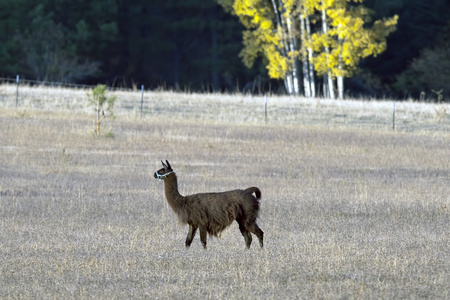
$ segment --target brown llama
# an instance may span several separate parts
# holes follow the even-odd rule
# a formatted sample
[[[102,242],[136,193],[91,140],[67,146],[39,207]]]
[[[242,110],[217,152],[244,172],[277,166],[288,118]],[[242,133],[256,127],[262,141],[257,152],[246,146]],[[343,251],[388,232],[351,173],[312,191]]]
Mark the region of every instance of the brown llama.
[[[263,247],[263,232],[258,226],[256,222],[259,213],[261,193],[257,187],[251,187],[244,190],[235,190],[217,193],[202,193],[186,196],[179,195],[177,177],[170,164],[166,159],[166,164],[161,161],[163,168],[155,172],[154,177],[160,179],[164,180],[165,192],[166,197],[169,204],[178,217],[181,222],[189,225],[189,231],[185,243],[186,247],[190,246],[198,228],[200,231],[200,238],[203,246],[206,250],[207,238],[207,233],[212,236],[220,236],[220,233],[235,220],[239,223],[239,228],[245,240],[248,249],[252,242],[251,232],[258,237],[261,247]]]

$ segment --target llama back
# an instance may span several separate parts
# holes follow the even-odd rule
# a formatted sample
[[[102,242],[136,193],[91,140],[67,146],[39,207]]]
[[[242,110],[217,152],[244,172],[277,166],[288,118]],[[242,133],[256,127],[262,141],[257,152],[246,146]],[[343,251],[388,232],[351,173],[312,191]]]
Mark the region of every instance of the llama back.
[[[258,199],[253,196],[248,189],[246,190],[238,190],[216,193],[203,193],[187,196],[191,205],[190,210],[190,221],[201,224],[207,224],[207,230],[210,235],[218,236],[218,235],[235,220],[243,218],[247,219],[254,220],[258,217],[259,205]]]

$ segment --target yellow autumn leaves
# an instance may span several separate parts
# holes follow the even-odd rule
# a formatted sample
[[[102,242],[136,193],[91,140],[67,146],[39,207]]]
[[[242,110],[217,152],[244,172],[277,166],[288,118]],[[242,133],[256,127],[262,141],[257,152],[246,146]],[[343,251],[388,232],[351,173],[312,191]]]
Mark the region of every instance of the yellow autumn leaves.
[[[326,14],[329,20],[330,30],[325,34],[322,32],[312,34],[312,46],[316,54],[313,61],[316,71],[320,75],[330,71],[332,77],[351,77],[357,69],[359,64],[360,59],[370,56],[376,56],[382,53],[386,48],[386,37],[395,30],[395,25],[397,24],[398,16],[383,20],[377,20],[371,29],[364,26],[366,22],[370,20],[369,12],[364,6],[348,6],[342,1],[326,1],[332,4],[328,7],[320,7],[326,10]],[[330,48],[330,54],[320,51],[326,46]]]
[[[371,27],[366,26],[371,22],[370,11],[361,4],[364,0],[233,0],[228,0],[233,11],[240,19],[246,30],[243,35],[244,47],[240,55],[247,66],[251,66],[258,56],[262,56],[267,67],[270,77],[283,79],[293,71],[298,74],[295,69],[295,65],[301,61],[311,63],[319,76],[326,74],[333,78],[353,76],[361,59],[370,56],[377,56],[387,48],[386,38],[396,27],[398,16],[375,21]],[[309,33],[299,27],[306,21],[312,29]],[[307,49],[312,51],[313,55],[306,57]]]

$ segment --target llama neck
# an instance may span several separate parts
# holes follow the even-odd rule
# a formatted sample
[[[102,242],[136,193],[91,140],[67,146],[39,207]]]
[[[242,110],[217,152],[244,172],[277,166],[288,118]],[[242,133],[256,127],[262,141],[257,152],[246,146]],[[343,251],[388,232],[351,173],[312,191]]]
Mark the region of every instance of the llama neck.
[[[175,173],[172,174],[164,178],[165,192],[166,197],[169,204],[176,213],[179,209],[184,201],[184,197],[180,195],[179,191],[178,190],[178,186],[177,177]]]

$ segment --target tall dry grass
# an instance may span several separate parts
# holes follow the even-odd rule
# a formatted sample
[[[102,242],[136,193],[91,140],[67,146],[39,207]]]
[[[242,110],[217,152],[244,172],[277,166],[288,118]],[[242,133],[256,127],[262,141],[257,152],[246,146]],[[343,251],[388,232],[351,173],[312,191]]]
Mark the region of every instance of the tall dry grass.
[[[381,101],[367,99],[333,100],[327,99],[280,96],[267,97],[268,123],[275,125],[294,125],[323,126],[334,128],[383,130],[391,130],[393,126],[393,106],[395,102],[395,127],[396,131],[421,132],[443,132],[448,133],[450,129],[450,104],[421,103],[409,101],[397,102],[388,99]],[[237,94],[233,95],[213,94],[179,93],[159,91],[145,91],[143,99],[140,91],[134,91],[109,91],[116,97],[115,114],[124,117],[136,117],[141,116],[153,119],[155,115],[168,118],[197,119],[214,122],[240,124],[265,124],[265,97]],[[18,109],[25,110],[94,114],[94,108],[88,105],[87,94],[92,91],[85,89],[77,89],[29,86],[24,85],[19,87]],[[0,107],[11,109],[16,108],[16,86],[9,84],[0,84]]]
[[[450,211],[450,140],[447,131],[392,132],[388,129],[370,130],[362,126],[329,126],[320,122],[315,125],[292,123],[284,119],[265,125],[261,119],[237,120],[222,112],[230,107],[218,106],[214,99],[198,98],[196,104],[207,115],[184,114],[177,106],[194,102],[189,95],[180,95],[181,100],[167,99],[161,94],[160,111],[150,110],[144,119],[125,112],[111,125],[116,138],[94,138],[92,116],[79,111],[0,108],[0,298],[136,298],[169,299],[214,298],[248,299],[421,298],[445,299],[450,297],[449,233]],[[161,159],[168,159],[177,173],[182,194],[258,186],[262,192],[261,216],[258,223],[265,233],[265,248],[247,250],[236,224],[226,230],[220,239],[208,239],[209,251],[204,251],[197,235],[190,249],[185,249],[184,243],[187,227],[181,226],[165,200],[162,183],[152,177]],[[230,104],[248,105],[238,99],[229,100]],[[379,111],[373,107],[372,115],[377,116]],[[236,117],[245,115],[236,110]]]

